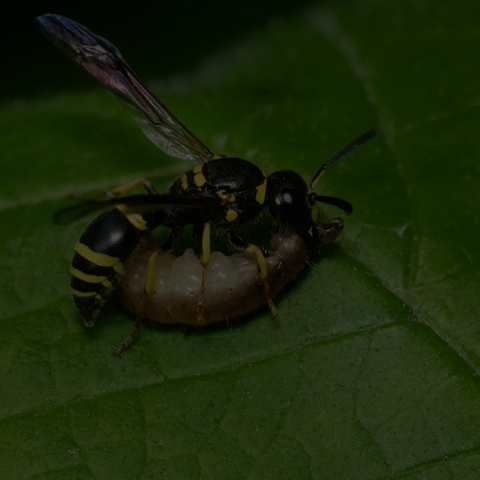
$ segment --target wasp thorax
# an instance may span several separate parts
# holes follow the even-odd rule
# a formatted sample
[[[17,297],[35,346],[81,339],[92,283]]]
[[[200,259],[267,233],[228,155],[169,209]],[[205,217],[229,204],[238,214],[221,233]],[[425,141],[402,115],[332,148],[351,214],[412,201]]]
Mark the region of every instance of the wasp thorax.
[[[293,171],[289,170],[273,172],[268,178],[267,183],[267,198],[270,211],[275,220],[279,223],[282,229],[300,234],[307,232],[312,226],[311,208],[308,196],[308,189],[306,184],[300,175]]]

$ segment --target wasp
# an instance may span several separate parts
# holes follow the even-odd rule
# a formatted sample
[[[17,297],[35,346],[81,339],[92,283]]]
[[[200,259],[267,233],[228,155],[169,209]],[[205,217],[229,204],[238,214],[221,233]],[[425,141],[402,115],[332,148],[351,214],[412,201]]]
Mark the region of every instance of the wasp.
[[[266,260],[267,251],[240,238],[236,232],[237,228],[258,216],[267,207],[275,221],[277,231],[296,235],[308,245],[318,244],[321,239],[331,241],[341,232],[341,228],[325,228],[317,202],[321,202],[341,208],[349,215],[353,209],[349,202],[333,197],[319,195],[314,192],[318,180],[337,159],[373,137],[376,132],[373,128],[348,143],[315,172],[309,186],[299,174],[291,170],[275,171],[268,176],[257,166],[243,159],[214,154],[204,145],[152,94],[131,69],[115,46],[78,23],[58,15],[47,14],[37,18],[37,23],[43,34],[69,58],[86,70],[133,110],[133,116],[146,136],[158,147],[169,155],[184,160],[194,160],[198,165],[185,173],[173,183],[166,194],[159,194],[147,179],[137,179],[106,192],[108,200],[90,200],[58,212],[56,218],[59,224],[92,211],[110,206],[115,207],[100,214],[86,228],[76,245],[71,267],[71,286],[74,302],[87,326],[92,326],[108,296],[117,286],[137,255],[145,237],[160,225],[170,228],[168,239],[150,255],[142,297],[137,312],[136,326],[126,341],[113,352],[118,355],[128,346],[142,319],[144,307],[155,288],[155,263],[159,254],[171,250],[173,243],[187,225],[193,224],[193,236],[201,245],[201,278],[196,305],[196,324],[205,324],[205,284],[210,255],[210,240],[212,229],[225,231],[232,246],[239,251],[254,254],[256,258],[257,275],[262,285],[264,298],[274,318],[278,315],[272,297]],[[147,194],[124,196],[136,185],[143,185]]]

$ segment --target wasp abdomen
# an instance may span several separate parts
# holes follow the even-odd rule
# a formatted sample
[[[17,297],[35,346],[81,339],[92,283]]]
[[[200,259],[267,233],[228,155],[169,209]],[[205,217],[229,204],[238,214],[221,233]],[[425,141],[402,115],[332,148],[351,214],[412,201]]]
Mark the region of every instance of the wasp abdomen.
[[[81,314],[87,327],[93,325],[100,310],[110,293],[117,285],[126,268],[127,264],[138,247],[142,232],[131,223],[118,209],[107,211],[98,216],[88,225],[76,246],[71,269],[71,287],[75,305]]]

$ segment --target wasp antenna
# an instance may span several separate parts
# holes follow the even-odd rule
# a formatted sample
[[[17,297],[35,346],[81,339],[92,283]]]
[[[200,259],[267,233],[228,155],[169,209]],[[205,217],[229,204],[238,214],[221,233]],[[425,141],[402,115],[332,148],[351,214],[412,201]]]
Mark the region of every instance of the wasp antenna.
[[[360,145],[374,137],[376,133],[376,129],[370,129],[370,130],[359,136],[351,141],[334,154],[329,160],[316,171],[312,179],[310,187],[312,189],[314,189],[318,181],[328,167],[338,159],[350,151],[354,148]]]
[[[338,207],[345,211],[346,216],[352,213],[353,209],[352,205],[348,202],[344,200],[334,197],[318,195],[311,193],[313,200]]]

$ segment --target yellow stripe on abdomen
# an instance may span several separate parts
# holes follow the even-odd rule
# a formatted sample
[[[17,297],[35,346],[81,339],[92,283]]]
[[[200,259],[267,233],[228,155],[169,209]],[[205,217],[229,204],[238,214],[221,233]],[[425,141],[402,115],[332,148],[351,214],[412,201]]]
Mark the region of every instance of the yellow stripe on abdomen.
[[[105,281],[107,277],[105,276],[99,276],[95,275],[87,274],[77,269],[72,266],[70,270],[70,273],[75,277],[88,283],[101,283]]]
[[[97,295],[97,292],[83,292],[76,290],[72,288],[71,291],[71,292],[74,296],[83,297],[89,297]]]
[[[82,243],[78,242],[75,247],[75,251],[81,256],[87,260],[97,265],[104,267],[115,267],[113,266],[121,261],[118,257],[114,257],[104,254],[95,252],[86,245]]]

